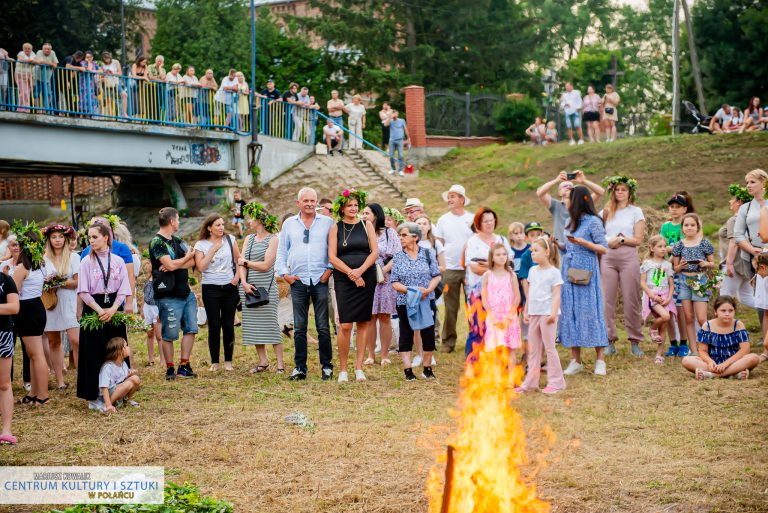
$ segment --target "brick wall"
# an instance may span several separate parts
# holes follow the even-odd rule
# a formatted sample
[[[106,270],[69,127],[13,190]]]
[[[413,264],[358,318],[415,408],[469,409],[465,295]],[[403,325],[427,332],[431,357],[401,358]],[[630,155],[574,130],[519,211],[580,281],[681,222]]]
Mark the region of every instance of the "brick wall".
[[[404,87],[406,119],[412,147],[419,148],[427,146],[427,138],[425,124],[425,102],[424,87],[413,85]]]
[[[42,175],[29,175],[24,177],[14,176],[0,177],[0,201],[12,201],[16,200],[35,201],[46,201],[53,205],[59,204],[62,199],[68,200],[70,196],[70,179],[66,177]],[[86,195],[99,197],[109,195],[113,188],[113,184],[109,177],[74,177],[74,195]],[[119,178],[115,181],[119,183]]]
[[[463,148],[472,148],[492,144],[502,144],[506,141],[501,137],[464,137],[442,136],[434,136],[428,135],[426,138],[426,146],[432,148],[436,147]]]

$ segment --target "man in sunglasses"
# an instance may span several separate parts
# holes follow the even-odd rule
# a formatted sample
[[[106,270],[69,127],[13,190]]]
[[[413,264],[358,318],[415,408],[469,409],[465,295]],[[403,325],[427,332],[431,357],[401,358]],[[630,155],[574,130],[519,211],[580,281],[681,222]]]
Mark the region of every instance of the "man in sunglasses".
[[[322,369],[321,376],[322,380],[331,380],[333,375],[332,348],[328,314],[328,283],[332,270],[328,260],[328,234],[334,220],[316,212],[318,198],[315,189],[303,188],[298,192],[297,203],[299,213],[285,221],[282,227],[276,262],[278,274],[290,285],[294,317],[295,367],[289,379],[293,381],[305,380],[307,375],[307,339],[308,317],[310,302],[314,305],[315,321],[319,342],[319,353]]]

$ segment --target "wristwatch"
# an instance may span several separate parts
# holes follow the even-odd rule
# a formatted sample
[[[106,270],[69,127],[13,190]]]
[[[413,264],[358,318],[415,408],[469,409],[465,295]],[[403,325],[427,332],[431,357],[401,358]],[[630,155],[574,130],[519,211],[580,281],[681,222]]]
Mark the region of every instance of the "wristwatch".
[[[621,245],[624,245],[625,243],[625,239],[623,236],[619,238],[619,241]]]

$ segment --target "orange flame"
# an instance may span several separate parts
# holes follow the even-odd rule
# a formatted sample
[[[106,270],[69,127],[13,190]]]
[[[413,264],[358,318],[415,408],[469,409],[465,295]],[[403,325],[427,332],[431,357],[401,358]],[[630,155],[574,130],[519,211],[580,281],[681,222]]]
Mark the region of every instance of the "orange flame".
[[[508,352],[503,348],[490,352],[475,348],[472,377],[462,378],[458,412],[453,413],[458,429],[447,441],[454,448],[452,477],[448,496],[444,502],[443,495],[444,485],[442,472],[438,466],[446,462],[446,454],[438,454],[436,465],[431,468],[427,483],[427,493],[429,500],[429,513],[541,513],[550,511],[550,504],[537,498],[535,485],[522,475],[521,467],[527,463],[526,438],[520,415],[510,404],[515,394],[508,386]]]

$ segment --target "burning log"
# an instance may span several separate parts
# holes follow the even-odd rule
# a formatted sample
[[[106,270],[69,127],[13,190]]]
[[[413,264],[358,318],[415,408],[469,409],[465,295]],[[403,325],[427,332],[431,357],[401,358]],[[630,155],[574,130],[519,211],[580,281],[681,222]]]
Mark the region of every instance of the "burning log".
[[[446,454],[447,458],[445,472],[445,479],[442,498],[442,504],[440,513],[449,513],[453,474],[455,462],[454,455],[455,449],[452,445],[448,445]]]

